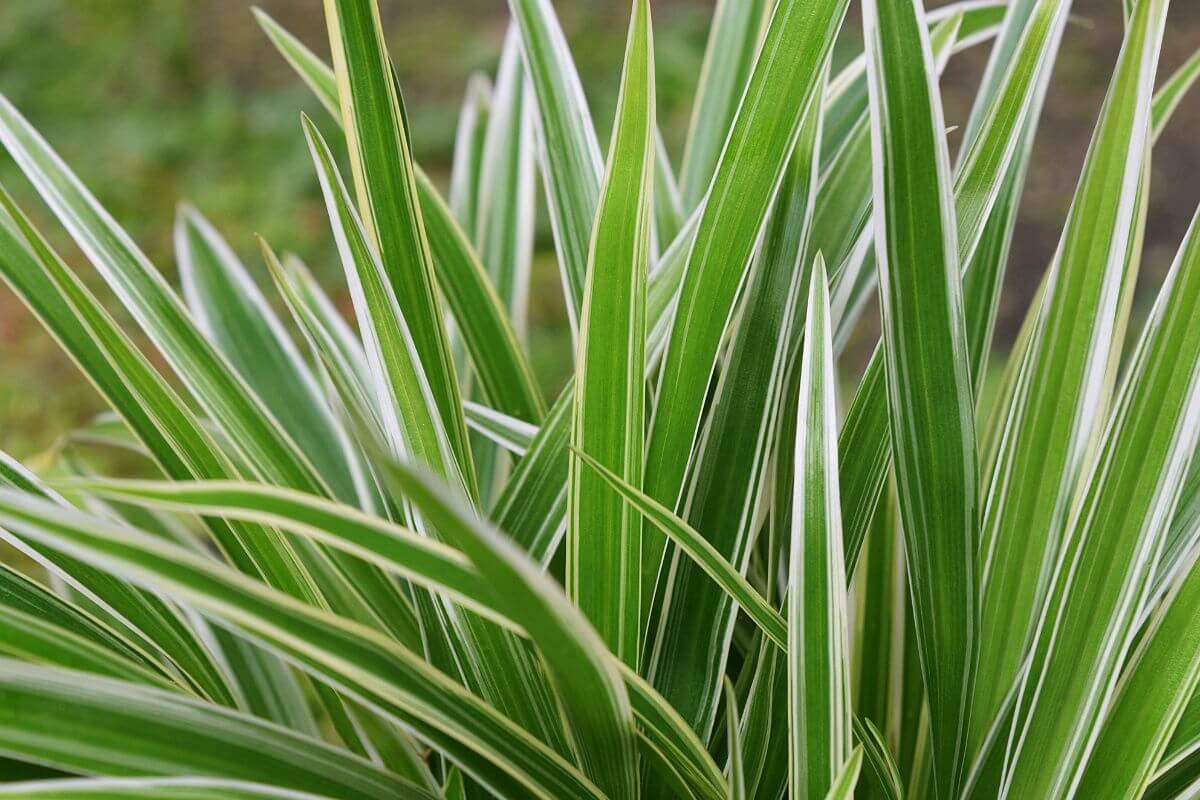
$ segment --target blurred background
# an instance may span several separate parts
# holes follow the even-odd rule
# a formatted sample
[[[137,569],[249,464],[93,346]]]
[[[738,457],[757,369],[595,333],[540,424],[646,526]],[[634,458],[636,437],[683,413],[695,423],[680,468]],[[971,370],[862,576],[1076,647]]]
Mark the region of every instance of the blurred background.
[[[164,272],[175,277],[170,234],[176,205],[186,197],[212,219],[260,277],[266,278],[252,246],[254,233],[304,256],[340,297],[338,268],[298,118],[302,109],[327,128],[331,122],[257,28],[246,0],[5,0],[0,5],[0,90],[32,121]],[[1036,145],[998,321],[997,349],[1007,350],[1056,243],[1121,39],[1121,0],[1076,0]],[[475,70],[494,70],[508,17],[505,0],[381,0],[385,25],[407,103],[417,158],[444,183],[449,165],[456,117],[467,78]],[[90,419],[103,405],[83,378],[8,289],[0,286],[0,447],[25,459],[51,446],[60,432]],[[1162,278],[1200,197],[1200,93],[1188,97],[1153,154],[1153,184],[1139,307]],[[652,0],[656,37],[660,121],[677,165],[714,0]],[[603,142],[612,117],[628,12],[625,0],[553,0],[568,34]],[[548,226],[540,223],[530,330],[534,365],[548,391],[560,384],[568,368],[569,348]],[[984,45],[954,60],[943,84],[948,126],[963,125],[988,52]],[[1172,9],[1159,75],[1166,76],[1200,46],[1200,1],[1176,0]],[[321,0],[259,0],[259,5],[320,53],[328,54]],[[49,217],[6,155],[0,152],[0,183],[13,192],[82,274],[92,273]],[[869,319],[850,359],[861,358],[873,333]],[[858,28],[858,3],[851,4],[848,37]]]

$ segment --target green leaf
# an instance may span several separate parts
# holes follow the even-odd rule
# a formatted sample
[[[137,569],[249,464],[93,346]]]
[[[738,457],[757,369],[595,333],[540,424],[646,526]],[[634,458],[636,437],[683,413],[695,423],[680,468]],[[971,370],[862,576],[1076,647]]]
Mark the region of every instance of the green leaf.
[[[519,31],[513,25],[507,34],[500,61],[480,166],[478,216],[474,237],[481,261],[485,265],[519,339],[526,336],[530,264],[534,230],[534,137],[531,98],[526,96],[526,75],[522,63]]]
[[[1159,137],[1185,95],[1200,77],[1200,50],[1198,50],[1161,86],[1156,94],[1151,108],[1152,120],[1155,142]]]
[[[348,507],[287,490],[251,484],[89,480],[69,482],[71,487],[131,502],[203,514],[218,514],[227,519],[269,519],[285,531],[331,543],[388,570],[445,594],[499,623],[518,630],[518,623],[507,616],[507,607],[496,604],[482,576],[462,556],[416,534]],[[689,782],[704,797],[723,797],[724,783],[700,741],[672,708],[632,671],[620,669],[645,747],[675,754],[671,761],[687,772]],[[452,514],[455,526],[478,527],[481,523],[440,500],[427,487],[419,497],[440,514]]]
[[[7,99],[0,96],[0,140],[83,251],[211,418],[226,433],[229,442],[263,477],[298,488],[324,490],[324,482],[276,420],[209,340],[203,336],[166,280]]]
[[[563,758],[406,647],[352,621],[303,604],[202,557],[139,532],[10,492],[0,492],[0,523],[34,540],[55,544],[110,571],[170,595],[270,646],[289,660],[392,721],[412,730],[485,786],[504,797],[602,797],[598,789]]]
[[[648,439],[645,473],[646,494],[672,509],[678,504],[718,350],[767,212],[776,194],[809,104],[820,100],[827,59],[847,8],[847,0],[821,0],[816,3],[781,0],[772,18],[714,176],[687,261],[670,337],[660,370],[657,402]],[[666,543],[661,537],[646,537],[643,560],[643,606],[648,610]]]
[[[466,401],[464,405],[464,411],[469,429],[481,434],[518,457],[525,455],[537,435],[539,428],[477,403]]]
[[[470,479],[462,472],[448,433],[438,412],[416,343],[390,279],[377,253],[370,243],[352,205],[328,147],[311,121],[305,118],[305,133],[325,198],[334,235],[339,247],[365,346],[375,403],[381,410],[381,417],[389,445],[395,452],[406,453],[449,481],[468,487]]]
[[[80,635],[28,613],[0,604],[0,653],[31,663],[63,667],[177,691],[180,687],[159,669],[150,668],[115,653],[110,649],[97,644]]]
[[[739,729],[740,725],[736,693],[727,677],[723,683],[727,732],[728,768],[729,800],[747,800],[743,755]]]
[[[1060,797],[1074,790],[1084,770],[1092,736],[1102,721],[1136,631],[1135,626],[1189,464],[1200,437],[1200,331],[1194,323],[1194,310],[1200,298],[1200,222],[1194,221],[1129,364],[1129,370],[1100,445],[1099,456],[1084,481],[1083,494],[1070,519],[1035,636],[1027,672],[1022,680],[1006,782],[1014,796]],[[1133,44],[1145,35],[1150,42],[1145,58],[1152,63],[1164,22],[1165,5],[1151,1],[1138,4],[1129,28]],[[1182,638],[1168,646],[1172,658],[1195,658]],[[1136,131],[1147,132],[1148,95],[1143,95]],[[1153,700],[1147,699],[1143,724],[1155,718]],[[1160,673],[1157,690],[1165,693],[1172,679]]]
[[[808,296],[805,342],[800,374],[794,458],[795,463],[787,609],[788,621],[789,782],[791,797],[822,796],[834,782],[851,749],[851,721],[847,606],[837,466],[837,428],[836,383],[827,283],[823,261],[818,256]]]
[[[981,589],[986,600],[981,629],[980,694],[975,701],[978,723],[989,723],[1013,684],[1027,651],[1062,543],[1068,515],[1079,491],[1079,481],[1095,454],[1127,315],[1131,281],[1136,277],[1138,212],[1148,141],[1151,99],[1164,6],[1156,0],[1146,0],[1132,20],[1087,157],[1073,203],[1016,378],[1015,391],[999,434],[1001,445],[992,471],[984,517]]]
[[[653,45],[647,1],[637,0],[633,8],[614,132],[592,240],[580,327],[571,443],[637,487],[641,485],[645,418],[646,276],[648,272],[655,140],[655,106]],[[567,591],[611,650],[637,670],[643,645],[641,556],[642,550],[641,518],[598,476],[575,465],[568,479]]]
[[[1173,589],[1130,658],[1080,782],[1079,795],[1085,797],[1102,790],[1116,797],[1140,797],[1145,792],[1200,681],[1200,561],[1193,561],[1191,568],[1175,582]]]
[[[937,793],[953,795],[961,783],[977,650],[976,557],[979,516],[974,412],[959,277],[959,263],[944,125],[927,32],[907,0],[869,0],[864,6],[864,35],[867,45],[875,177],[876,245],[891,433],[913,604],[925,684],[929,702]]]
[[[497,605],[528,632],[548,665],[574,737],[574,745],[584,771],[610,797],[621,798],[637,796],[637,773],[633,738],[633,720],[628,695],[599,635],[553,582],[498,531],[480,520],[411,468],[394,463],[386,467],[385,477],[468,555],[491,590]]]
[[[863,759],[863,748],[860,746],[855,748],[851,755],[842,768],[830,790],[825,796],[825,800],[852,800],[862,767]]]
[[[158,775],[207,776],[251,781],[350,798],[433,797],[423,789],[349,753],[269,723],[178,694],[80,672],[2,660],[0,680],[0,748],[35,762],[84,773],[117,776]]]
[[[434,268],[421,211],[405,113],[381,30],[376,0],[326,0],[325,7],[341,110],[365,239],[378,253],[379,290],[390,296],[397,315],[402,317],[411,341],[411,351],[401,357],[415,362],[408,370],[426,375],[428,397],[449,447],[447,464],[440,458],[425,462],[431,453],[417,449],[412,455],[449,478],[453,464],[459,474],[456,478],[474,495],[475,483],[457,382],[442,321],[441,303],[434,287]],[[409,426],[423,427],[428,423],[418,417],[404,419]]]
[[[485,74],[475,73],[468,78],[467,87],[458,119],[448,198],[448,203],[455,217],[465,230],[475,231],[477,227],[480,177],[483,166],[484,141],[488,131],[493,91],[490,80]],[[322,72],[328,68],[323,64],[319,64],[315,55],[305,49],[299,58],[288,59],[299,72],[306,62],[314,72]],[[331,96],[336,96],[337,87],[335,78],[329,85]]]
[[[770,639],[780,648],[786,650],[788,637],[786,624],[780,615],[736,569],[717,552],[707,540],[671,511],[631,485],[584,453],[574,451],[575,456],[600,476],[646,519],[678,546],[726,592]]]
[[[524,61],[537,102],[541,169],[571,326],[576,332],[584,298],[590,249],[590,237],[599,200],[603,169],[602,156],[584,93],[564,36],[549,0],[508,0],[512,18],[520,31]]]
[[[773,10],[774,0],[718,0],[714,9],[691,117],[680,174],[680,191],[684,208],[690,211],[701,205],[718,162],[738,106],[742,99],[766,23]]]
[[[0,785],[0,797],[27,800],[39,798],[52,798],[56,800],[124,800],[128,798],[145,798],[149,800],[323,800],[319,795],[271,786],[219,779],[187,777],[183,778],[99,778],[38,781]]]
[[[416,166],[417,191],[426,235],[434,260],[436,278],[454,317],[458,332],[470,354],[475,376],[488,401],[497,408],[531,422],[540,421],[544,407],[535,379],[502,303],[464,230],[473,230],[475,222],[461,217],[459,222],[426,174]],[[256,9],[257,19],[282,54],[328,108],[338,109],[337,83],[332,70],[313,53],[264,13]],[[340,115],[334,110],[335,119],[341,122]]]
[[[192,314],[204,332],[215,344],[333,488],[335,496],[350,503],[358,497],[351,457],[345,450],[344,438],[312,373],[246,269],[212,225],[194,209],[185,205],[179,210],[175,230],[175,247],[185,297]]]
[[[760,523],[759,502],[769,486],[772,453],[782,447],[779,417],[793,412],[798,383],[799,346],[811,266],[800,263],[810,229],[814,190],[817,180],[815,162],[820,120],[819,107],[813,104],[805,120],[747,284],[739,321],[731,333],[725,365],[712,397],[709,415],[702,429],[690,473],[684,517],[724,558],[744,575],[753,541]],[[704,737],[710,735],[716,714],[719,679],[728,661],[736,609],[730,598],[682,553],[672,552],[652,621],[651,675],[655,685]],[[783,466],[776,465],[776,482],[782,481]]]
[[[905,793],[903,789],[903,783],[896,765],[881,734],[870,720],[862,720],[856,717],[854,721],[855,734],[860,743],[858,750],[862,752],[866,766],[874,776],[876,784],[881,788],[887,800],[903,800]]]
[[[406,454],[451,484],[469,492],[430,398],[429,389],[402,313],[350,204],[327,147],[311,122],[306,120],[306,132],[327,200],[334,232],[346,262],[346,272],[365,341],[377,407],[382,411],[383,432],[392,452]],[[509,645],[506,634],[477,625],[470,618],[458,619],[454,611],[417,597],[417,604],[427,635],[444,628],[446,655],[435,660],[439,667],[462,669],[464,680],[534,731],[547,733],[560,727],[555,715],[538,696],[540,682],[532,658]],[[488,671],[479,667],[479,663],[492,663],[492,671],[514,670],[523,680],[494,683],[487,680]],[[436,527],[430,527],[416,514],[413,521],[419,531],[438,536]]]
[[[985,279],[972,278],[971,268],[980,261],[974,257],[982,237],[981,228],[991,217],[977,213],[980,208],[994,208],[1006,186],[1006,173],[1018,159],[1013,137],[1023,137],[1026,131],[1016,124],[1022,119],[1030,125],[1041,102],[1059,40],[1056,24],[1067,10],[1061,0],[1038,0],[1039,8],[1019,7],[1026,15],[1038,10],[1040,27],[1028,36],[1020,26],[1023,17],[1010,14],[1001,45],[1015,35],[1019,47],[1008,71],[995,74],[996,94],[978,114],[981,121],[974,139],[971,180],[961,172],[955,182],[955,203],[965,203],[963,216],[956,215],[958,264],[967,271],[964,280],[964,318],[972,327],[972,344],[985,338],[984,332],[990,329],[989,312],[994,300],[992,288],[999,286],[1003,261],[987,261],[992,271]],[[848,515],[846,522],[847,563],[852,569],[865,531],[883,488],[892,454],[888,433],[883,356],[877,349],[849,409],[841,436],[843,507]],[[973,377],[981,376],[985,353],[970,351]],[[1003,244],[1004,234],[998,223],[987,242]],[[982,302],[990,307],[975,307]],[[977,212],[969,212],[966,203]]]

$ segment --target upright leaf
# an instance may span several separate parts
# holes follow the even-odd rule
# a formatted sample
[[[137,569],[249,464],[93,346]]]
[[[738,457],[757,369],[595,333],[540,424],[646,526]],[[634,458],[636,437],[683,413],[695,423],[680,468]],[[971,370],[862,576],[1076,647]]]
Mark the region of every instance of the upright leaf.
[[[645,475],[647,494],[669,507],[677,507],[699,425],[717,353],[766,214],[776,194],[810,102],[819,97],[827,59],[847,8],[847,0],[820,0],[816,2],[781,0],[775,9],[747,87],[716,170],[688,257],[669,339],[660,372],[657,403],[650,428]],[[655,586],[665,544],[660,536],[645,539],[643,607]]]
[[[765,25],[775,0],[718,0],[714,9],[691,117],[680,175],[680,193],[684,207],[688,212],[700,205],[714,172],[736,111],[746,87]]]
[[[1029,644],[1060,548],[1066,520],[1084,470],[1093,456],[1112,385],[1112,373],[1130,300],[1125,286],[1136,273],[1136,261],[1131,262],[1149,133],[1150,110],[1164,2],[1149,0],[1140,4],[1131,23],[1088,154],[1017,378],[1015,392],[1007,410],[988,490],[983,524],[982,590],[985,601],[981,630],[981,677],[976,705],[980,723],[989,721],[1012,686]]]
[[[974,408],[962,307],[957,243],[944,122],[927,33],[911,0],[868,0],[864,5],[875,178],[876,250],[878,263],[884,350],[895,469],[925,685],[928,692],[937,792],[946,797],[957,792],[964,762],[970,697],[977,656],[976,553],[979,520]]]
[[[1039,618],[1027,672],[1021,683],[1004,786],[1007,797],[1056,797],[1074,796],[1136,632],[1135,622],[1147,592],[1190,460],[1200,437],[1200,331],[1195,324],[1195,309],[1200,290],[1200,222],[1194,221],[1136,349],[1078,506],[1072,513],[1060,555],[1055,564],[1045,606]],[[1129,31],[1152,30],[1146,61],[1154,62],[1167,3],[1142,0],[1135,9]],[[1174,657],[1194,660],[1183,638]],[[1157,703],[1147,697],[1142,710],[1152,719]],[[1148,109],[1145,104],[1138,115],[1144,136]],[[1169,688],[1171,679],[1162,674],[1159,691]],[[1145,646],[1153,647],[1153,633]]]
[[[646,297],[655,146],[653,56],[647,0],[638,0],[634,5],[616,122],[592,243],[580,329],[572,444],[638,487],[641,483],[643,457]],[[641,592],[641,520],[602,479],[574,465],[569,480],[567,559],[567,590],[613,652],[636,669],[642,645]]]
[[[823,262],[818,256],[808,296],[804,354],[800,373],[798,415],[795,451],[795,475],[788,592],[788,675],[790,792],[793,797],[821,797],[830,790],[851,751],[851,719],[847,609],[837,465],[837,414],[834,364],[827,281]]]
[[[363,227],[377,254],[384,285],[411,334],[413,352],[395,354],[416,362],[412,369],[426,374],[428,393],[449,446],[449,452],[465,486],[474,494],[475,485],[457,381],[450,356],[439,299],[434,286],[434,269],[417,192],[417,185],[403,106],[382,33],[376,0],[326,0],[325,7],[343,120]],[[433,460],[430,465],[444,475],[446,467]],[[405,421],[407,425],[422,426],[421,420]]]

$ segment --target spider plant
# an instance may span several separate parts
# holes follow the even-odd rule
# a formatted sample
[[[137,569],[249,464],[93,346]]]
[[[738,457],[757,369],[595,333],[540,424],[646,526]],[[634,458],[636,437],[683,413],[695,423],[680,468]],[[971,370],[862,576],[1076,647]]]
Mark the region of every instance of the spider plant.
[[[550,0],[510,0],[511,24],[496,77],[472,79],[464,102],[448,196],[413,162],[408,118],[373,0],[325,0],[331,65],[261,12],[261,28],[330,114],[297,127],[311,155],[354,314],[347,321],[299,258],[262,245],[246,263],[197,209],[181,205],[176,226],[177,291],[14,106],[0,97],[0,142],[96,273],[84,281],[0,190],[0,271],[113,410],[63,438],[39,471],[0,457],[0,536],[25,557],[0,568],[0,797],[15,798],[810,798],[1159,798],[1192,796],[1200,784],[1200,462],[1200,227],[1193,223],[1144,323],[1132,321],[1155,140],[1200,72],[1200,55],[1159,78],[1168,0],[1126,1],[1124,39],[1063,230],[992,403],[980,404],[997,307],[1040,113],[1072,5],[1068,0],[961,0],[926,11],[919,0],[862,0],[863,52],[832,61],[850,0],[718,0],[678,176],[656,125],[652,23],[648,0],[633,0],[615,119],[605,152]],[[533,225],[540,206],[548,213],[574,345],[574,376],[556,398],[541,394],[524,341]],[[992,53],[953,159],[937,81],[955,53],[985,43]],[[837,367],[847,340],[876,296],[883,326],[876,352],[855,385]],[[123,476],[104,476],[102,448],[122,448],[137,461]],[[126,328],[89,289],[100,282],[117,298]]]

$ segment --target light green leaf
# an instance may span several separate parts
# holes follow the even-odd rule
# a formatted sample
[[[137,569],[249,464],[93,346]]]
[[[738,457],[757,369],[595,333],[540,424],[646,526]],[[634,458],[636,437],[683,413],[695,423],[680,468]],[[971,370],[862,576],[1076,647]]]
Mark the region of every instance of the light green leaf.
[[[860,746],[855,748],[850,757],[842,767],[833,785],[825,796],[825,800],[852,800],[862,767],[863,759],[863,748]]]
[[[776,194],[809,104],[820,100],[827,59],[847,8],[847,0],[781,1],[776,7],[714,176],[687,261],[670,337],[660,370],[657,402],[648,439],[645,480],[648,495],[672,509],[679,503],[689,459],[697,433],[717,353],[766,214]],[[666,543],[661,536],[644,538],[643,575],[643,606],[648,610]]]
[[[1127,665],[1079,785],[1079,797],[1096,796],[1097,791],[1123,798],[1140,798],[1155,774],[1200,679],[1200,560],[1194,560],[1190,569],[1178,579]]]
[[[982,617],[979,696],[975,700],[977,723],[989,723],[1012,686],[1026,654],[1065,534],[1068,513],[1079,492],[1079,482],[1095,453],[1119,355],[1137,263],[1138,196],[1142,192],[1149,131],[1151,97],[1165,5],[1157,0],[1146,0],[1132,20],[1086,160],[1074,200],[1016,378],[1014,395],[1005,413],[997,458],[992,468],[984,518],[981,561],[984,613]]]
[[[209,560],[139,532],[10,492],[0,492],[0,523],[32,539],[57,545],[110,571],[169,594],[278,651],[281,655],[392,721],[414,731],[484,785],[505,797],[601,797],[599,790],[563,758],[407,648],[356,623],[302,604]]]
[[[175,230],[175,246],[185,299],[202,330],[216,345],[332,487],[336,496],[349,503],[358,497],[352,458],[345,450],[345,441],[313,375],[247,270],[213,226],[193,208],[184,205],[178,212]]]
[[[1136,349],[1080,501],[1072,513],[1035,634],[1028,670],[1022,681],[1005,784],[1011,796],[1064,797],[1074,791],[1082,775],[1093,736],[1101,722],[1136,631],[1134,626],[1200,433],[1200,331],[1194,323],[1195,308],[1200,299],[1200,222],[1194,221]],[[1162,30],[1165,5],[1148,0],[1138,5],[1129,27],[1133,42],[1150,32],[1147,60],[1152,62]],[[1135,129],[1145,132],[1149,97],[1144,95]],[[1182,639],[1171,657],[1195,658]],[[1147,699],[1145,723],[1154,718],[1153,701]],[[1164,675],[1158,691],[1167,691],[1169,679]]]
[[[794,457],[795,462],[787,612],[788,618],[789,784],[791,797],[822,796],[834,782],[851,749],[851,720],[847,604],[837,466],[837,429],[836,382],[826,273],[823,261],[818,256],[808,295],[805,344],[800,373]]]
[[[541,169],[572,331],[577,331],[585,290],[591,233],[599,200],[603,169],[601,153],[583,89],[561,28],[549,0],[509,0],[511,15],[520,32],[525,65],[537,100]]]
[[[229,442],[262,476],[294,487],[323,491],[325,483],[276,420],[209,340],[202,335],[165,279],[55,153],[6,98],[0,97],[0,140],[127,309],[132,314],[212,420],[226,433]]]
[[[727,734],[728,770],[729,800],[747,800],[742,746],[740,738],[740,721],[738,711],[736,693],[727,677],[723,684]]]
[[[135,798],[150,800],[323,800],[323,796],[271,786],[219,779],[187,777],[183,778],[103,778],[52,780],[0,785],[0,797],[27,800],[50,797],[54,800],[123,800]]]
[[[655,108],[653,44],[647,0],[635,0],[631,19],[616,121],[592,239],[579,335],[571,445],[600,462],[636,487],[641,485],[645,420],[646,277],[648,272],[655,144]],[[642,600],[642,521],[600,477],[573,464],[569,477],[566,586],[569,594],[614,654],[637,670],[643,645]]]
[[[977,651],[976,558],[979,512],[974,412],[959,277],[959,259],[943,118],[927,32],[908,0],[868,0],[864,6],[864,34],[867,46],[875,179],[876,244],[891,435],[914,612],[925,686],[928,692],[937,793],[948,796],[957,792],[962,776]]]
[[[356,756],[272,724],[175,693],[75,671],[2,660],[0,670],[0,748],[25,759],[78,772],[114,776],[206,776],[260,782],[293,789],[322,792],[337,797],[385,800],[397,796],[431,798],[430,793]]]
[[[608,482],[626,501],[681,549],[722,588],[779,648],[786,650],[788,637],[786,624],[780,615],[737,570],[717,552],[707,540],[671,511],[631,485],[585,454],[575,450],[574,455]]]
[[[761,37],[774,5],[774,0],[718,0],[714,9],[691,117],[680,174],[680,190],[683,207],[689,212],[701,204],[714,172],[756,58]]]
[[[528,632],[548,665],[574,737],[574,749],[586,774],[611,798],[637,797],[637,773],[633,738],[633,718],[628,695],[600,637],[557,585],[499,532],[446,495],[441,489],[408,467],[394,463],[385,467],[385,477],[471,559],[490,589],[496,605]]]
[[[455,215],[419,165],[415,170],[418,196],[427,239],[433,256],[437,281],[453,314],[457,330],[470,354],[475,376],[480,382],[480,388],[493,406],[531,422],[538,422],[545,408],[535,380],[499,298],[465,231],[474,229],[475,220],[456,222]],[[313,53],[260,10],[255,10],[259,22],[283,55],[339,122],[337,84],[332,70]]]
[[[422,402],[430,404],[449,449],[446,455],[427,462],[432,453],[418,449],[411,454],[448,479],[456,467],[458,479],[473,496],[476,490],[456,376],[451,361],[439,298],[434,287],[434,268],[421,211],[405,115],[381,29],[376,0],[326,0],[325,7],[341,110],[363,229],[376,254],[379,288],[390,296],[397,315],[403,318],[412,350],[392,354],[413,361],[407,370],[425,375],[428,397]],[[428,423],[420,417],[402,418],[409,427],[425,427]],[[386,336],[385,331],[375,330],[373,336]]]

